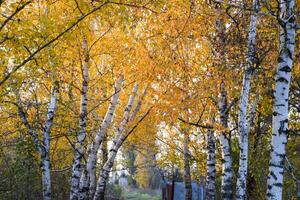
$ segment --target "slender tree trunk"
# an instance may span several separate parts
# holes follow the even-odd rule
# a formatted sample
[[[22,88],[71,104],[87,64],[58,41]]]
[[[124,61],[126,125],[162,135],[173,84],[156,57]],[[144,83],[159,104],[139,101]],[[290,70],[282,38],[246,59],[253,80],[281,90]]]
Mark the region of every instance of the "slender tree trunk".
[[[101,146],[102,157],[101,164],[100,168],[103,169],[104,166],[108,159],[107,142],[107,135],[105,134],[102,141]],[[95,172],[96,166],[92,172],[94,174],[90,174],[90,184],[89,193],[89,197],[88,199],[92,200],[95,194],[96,190],[96,170]],[[105,182],[103,186],[105,192],[106,189],[106,184]]]
[[[233,175],[232,164],[231,149],[230,140],[230,136],[226,131],[228,127],[228,115],[231,105],[228,105],[227,100],[227,92],[226,92],[224,83],[222,81],[221,86],[221,99],[219,104],[220,120],[221,125],[224,130],[221,133],[219,137],[221,146],[222,162],[222,168],[221,189],[221,199],[224,200],[232,200],[233,196],[232,187],[232,179]]]
[[[43,153],[41,155],[41,163],[42,175],[43,193],[43,199],[46,200],[50,200],[51,198],[51,182],[50,165],[50,161],[49,150],[45,150],[47,149],[45,147],[42,151]]]
[[[91,147],[87,162],[86,168],[82,174],[80,181],[80,199],[88,199],[86,198],[92,199],[94,195],[96,188],[96,173],[97,153],[102,142],[104,137],[106,136],[106,132],[112,121],[113,117],[118,101],[120,92],[124,78],[122,74],[116,84],[115,92],[116,93],[112,96],[110,105],[104,118],[101,126],[98,133],[96,134],[95,139]]]
[[[293,59],[295,43],[295,27],[296,29],[294,10],[295,4],[295,0],[280,0],[280,17],[279,21],[280,25],[280,37],[279,41],[280,47],[277,70],[275,80],[276,81],[275,86],[273,109],[272,135],[271,146],[271,156],[269,166],[269,171],[267,193],[267,198],[270,200],[278,200],[282,199],[282,191],[283,181],[284,165],[286,153],[285,147],[287,143],[288,119],[288,106],[289,90],[291,78],[291,72],[293,65]]]
[[[230,140],[229,136],[224,133],[221,133],[220,138],[221,147],[222,163],[222,171],[221,190],[221,199],[227,200],[231,200],[233,195],[232,192],[232,181],[233,175],[232,164],[231,151]]]
[[[102,158],[101,169],[107,161],[108,159],[108,148],[107,150],[108,146],[108,139],[106,134],[103,139],[103,141],[101,145]]]
[[[122,140],[118,140],[114,145],[112,149],[110,149],[110,150],[107,162],[105,164],[101,172],[95,193],[94,198],[94,200],[104,200],[105,190],[106,183],[109,177],[109,172],[110,172],[117,154],[117,152],[121,145]]]
[[[47,111],[47,117],[46,121],[43,126],[43,144],[41,144],[40,139],[39,141],[38,135],[34,129],[29,123],[21,103],[21,99],[18,91],[16,91],[17,102],[18,106],[18,111],[22,122],[28,130],[30,135],[31,135],[34,140],[35,145],[40,155],[41,161],[42,178],[43,192],[43,199],[46,200],[51,200],[51,175],[50,170],[51,172],[50,159],[50,131],[53,124],[54,116],[56,108],[57,100],[58,86],[58,82],[55,82],[53,88],[51,92],[51,96]]]
[[[133,90],[133,94],[129,97],[128,103],[125,109],[124,113],[123,118],[117,130],[117,132],[113,142],[113,147],[110,149],[107,162],[104,165],[101,172],[97,185],[96,191],[94,196],[94,200],[104,200],[105,188],[106,183],[109,177],[109,172],[110,172],[119,149],[126,138],[126,137],[123,133],[125,129],[125,127],[129,121],[130,119],[130,115],[136,94],[137,93],[138,85],[135,85]]]
[[[189,136],[186,130],[184,130],[184,177],[186,193],[185,194],[185,200],[192,200],[192,187],[191,183],[190,166],[190,160],[189,143]]]
[[[47,119],[43,127],[43,146],[41,154],[42,171],[43,179],[43,199],[46,200],[50,200],[51,198],[51,176],[50,169],[51,171],[50,160],[50,131],[53,124],[54,115],[56,108],[57,98],[58,88],[58,84],[59,83],[55,82],[51,94],[50,102],[49,102],[47,114]]]
[[[232,185],[232,160],[231,156],[230,137],[226,131],[228,127],[228,113],[230,109],[231,105],[227,105],[227,91],[226,93],[224,82],[221,82],[221,89],[220,93],[221,97],[219,104],[220,122],[224,130],[220,133],[219,138],[221,146],[222,164],[221,190],[221,200],[230,200],[233,198]],[[222,15],[221,10],[217,7],[216,11],[219,16],[216,22],[216,30],[215,47],[217,59],[216,65],[220,67],[224,67],[224,60],[226,60],[225,51],[226,53],[226,48],[225,41],[226,43],[225,24]]]
[[[239,150],[240,148],[239,157],[239,166],[237,178],[236,193],[236,200],[245,200],[246,198],[247,175],[248,169],[248,137],[250,128],[250,124],[247,121],[247,111],[249,99],[250,84],[254,69],[255,50],[256,32],[257,14],[259,10],[259,5],[258,0],[253,0],[253,7],[254,11],[251,15],[249,30],[248,39],[248,48],[247,63],[244,74],[243,81],[242,90],[240,99],[239,114],[238,130],[239,138]]]
[[[84,38],[82,47],[84,51],[84,61],[82,67],[83,78],[81,92],[81,100],[80,115],[79,124],[80,130],[77,136],[77,140],[76,142],[74,155],[74,159],[72,167],[71,187],[70,192],[70,200],[78,200],[79,198],[79,186],[82,168],[81,163],[84,153],[84,141],[86,136],[87,118],[87,107],[88,99],[87,95],[88,89],[88,81],[89,77],[88,68],[89,62],[88,47],[86,38]]]
[[[105,138],[104,136],[103,141],[101,146],[102,158],[101,168],[102,170],[105,164],[108,160],[108,156],[107,143],[107,135],[105,135]],[[106,181],[103,186],[104,190],[105,192],[106,190]],[[93,189],[93,196],[94,196],[96,189],[96,188],[95,186]],[[94,185],[96,186],[96,178],[95,176]],[[92,200],[92,198],[90,199]]]
[[[206,185],[206,200],[215,200],[216,198],[216,190],[215,185],[216,171],[215,150],[216,152],[215,145],[215,139],[214,135],[213,130],[209,130],[207,134],[207,166]]]

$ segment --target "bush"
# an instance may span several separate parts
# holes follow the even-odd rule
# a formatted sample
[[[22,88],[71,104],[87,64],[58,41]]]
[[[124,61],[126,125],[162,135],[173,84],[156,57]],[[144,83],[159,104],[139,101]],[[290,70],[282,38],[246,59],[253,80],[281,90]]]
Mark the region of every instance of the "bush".
[[[122,189],[119,185],[111,183],[110,182],[107,186],[106,192],[106,196],[105,194],[107,200],[121,200],[122,198]]]

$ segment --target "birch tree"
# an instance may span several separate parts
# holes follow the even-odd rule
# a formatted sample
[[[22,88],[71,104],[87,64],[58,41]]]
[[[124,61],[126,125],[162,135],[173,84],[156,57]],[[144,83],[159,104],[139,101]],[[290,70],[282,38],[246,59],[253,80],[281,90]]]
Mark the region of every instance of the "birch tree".
[[[89,154],[88,153],[88,157],[86,167],[86,172],[81,175],[80,185],[81,193],[81,199],[86,199],[88,194],[91,200],[94,195],[96,187],[96,169],[97,153],[101,144],[103,140],[106,135],[107,130],[111,123],[115,112],[116,107],[118,103],[119,96],[122,85],[123,80],[124,82],[124,77],[122,74],[121,76],[117,82],[115,88],[115,92],[111,98],[111,102],[109,107],[104,118],[101,126],[98,133],[96,135]]]
[[[128,103],[124,111],[123,117],[118,128],[117,129],[115,137],[113,141],[113,147],[109,150],[108,159],[106,163],[104,165],[101,172],[97,185],[96,191],[94,196],[94,200],[103,199],[104,199],[104,195],[106,183],[107,179],[108,181],[109,173],[112,167],[118,151],[122,144],[126,136],[122,133],[124,132],[126,127],[125,127],[129,121],[130,117],[130,112],[131,112],[135,97],[138,89],[138,85],[136,84],[133,89],[131,96],[129,98]]]
[[[282,192],[284,168],[286,154],[286,150],[288,126],[288,110],[289,90],[291,78],[291,73],[293,65],[293,59],[295,44],[295,29],[296,29],[294,8],[295,9],[295,0],[281,0],[279,4],[280,8],[279,12],[278,21],[280,26],[279,49],[278,63],[275,78],[275,87],[273,105],[272,137],[271,142],[271,153],[269,167],[269,171],[267,191],[267,199],[272,200],[277,200],[282,199]]]
[[[256,28],[257,20],[257,15],[259,11],[259,0],[253,0],[253,8],[254,12],[251,13],[250,22],[248,33],[248,45],[247,60],[244,74],[243,79],[242,90],[240,98],[239,109],[238,123],[239,145],[239,166],[237,178],[236,193],[236,199],[241,200],[246,199],[246,194],[248,163],[248,136],[250,129],[250,125],[247,121],[247,109],[249,100],[250,84],[252,76],[254,71],[255,57]]]
[[[228,128],[229,112],[231,108],[234,105],[235,101],[234,99],[230,104],[228,104],[227,95],[224,82],[221,83],[220,94],[219,110],[220,118],[220,123],[222,127],[222,130],[219,136],[220,143],[221,145],[222,167],[221,189],[221,198],[224,200],[231,200],[233,197],[232,185],[233,171],[232,167],[231,146],[231,137],[229,133],[227,131]]]
[[[58,82],[55,82],[53,87],[51,93],[50,101],[48,105],[47,116],[45,123],[43,125],[43,134],[42,141],[39,139],[39,135],[33,126],[31,126],[29,122],[26,114],[22,105],[22,101],[18,90],[15,91],[17,101],[18,111],[19,116],[23,124],[27,129],[33,140],[37,150],[39,152],[41,161],[41,165],[40,165],[42,172],[43,197],[44,200],[51,200],[51,175],[50,170],[51,172],[50,159],[50,133],[54,118],[56,108],[58,91]]]
[[[207,146],[206,145],[207,151],[206,166],[207,166],[206,185],[206,199],[209,200],[215,200],[216,198],[216,188],[215,184],[216,174],[216,166],[215,153],[216,149],[215,138],[214,133],[212,129],[208,129],[207,138],[206,140]]]
[[[80,128],[79,132],[77,136],[77,140],[75,146],[74,155],[74,159],[72,167],[71,187],[70,192],[70,200],[75,200],[79,199],[79,185],[81,173],[81,162],[84,155],[84,141],[86,136],[87,120],[87,110],[88,96],[87,91],[88,93],[89,71],[89,56],[87,40],[85,37],[82,44],[84,59],[82,66],[82,75],[83,77],[81,89],[81,98],[80,109],[79,128]]]

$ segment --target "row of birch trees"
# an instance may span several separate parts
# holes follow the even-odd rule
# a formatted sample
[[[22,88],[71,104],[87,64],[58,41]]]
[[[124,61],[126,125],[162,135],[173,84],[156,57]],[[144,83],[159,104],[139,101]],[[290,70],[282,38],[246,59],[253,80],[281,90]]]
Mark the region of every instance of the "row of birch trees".
[[[66,173],[67,185],[60,185],[67,190],[70,200],[104,200],[111,173],[118,162],[118,156],[127,142],[145,139],[156,151],[155,167],[165,172],[174,170],[174,163],[183,171],[187,200],[192,199],[192,182],[205,175],[206,199],[250,199],[253,184],[259,185],[257,176],[249,170],[257,162],[251,155],[258,145],[266,153],[267,165],[258,165],[262,170],[267,168],[267,179],[264,184],[264,198],[272,200],[282,199],[286,196],[284,175],[289,174],[296,190],[299,185],[297,170],[300,164],[296,159],[291,163],[286,152],[291,149],[293,155],[299,155],[299,133],[299,56],[297,52],[298,6],[296,0],[284,0],[269,2],[259,0],[247,1],[203,1],[197,0],[183,1],[179,0],[163,1],[87,1],[83,0],[65,1],[1,1],[0,52],[1,59],[0,80],[1,138],[1,164],[3,177],[8,172],[7,185],[14,188],[9,181],[9,163],[16,162],[18,143],[24,141],[34,147],[33,158],[40,163],[38,171],[41,178],[42,198],[46,200],[65,197],[57,197],[53,188],[63,183],[53,182],[55,173]],[[3,197],[7,199],[22,198],[9,187],[4,189]],[[142,126],[149,126],[157,131],[145,132]],[[168,131],[173,134],[166,138]],[[134,148],[143,148],[137,144]],[[293,67],[295,76],[292,80]],[[262,138],[268,141],[259,142]],[[292,123],[287,125],[291,117]]]

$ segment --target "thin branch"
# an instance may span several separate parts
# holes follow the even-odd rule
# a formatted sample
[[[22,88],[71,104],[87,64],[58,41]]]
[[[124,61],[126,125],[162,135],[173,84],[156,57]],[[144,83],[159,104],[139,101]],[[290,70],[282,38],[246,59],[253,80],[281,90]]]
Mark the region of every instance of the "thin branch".
[[[99,10],[107,4],[108,4],[108,2],[104,2],[104,3],[97,7],[93,9],[84,15],[80,16],[76,21],[62,32],[52,39],[45,44],[38,48],[30,55],[19,64],[13,67],[11,72],[7,73],[4,78],[0,81],[0,86],[4,84],[12,75],[13,74],[30,61],[34,58],[34,56],[47,47],[59,39],[65,34],[71,30],[79,23],[87,17]]]
[[[53,172],[58,172],[56,173],[64,172],[70,170],[72,166],[70,166],[60,169],[56,169],[50,170]]]
[[[184,154],[184,151],[181,149],[183,148],[181,148],[175,144],[174,145],[170,144],[157,136],[155,136],[156,139],[163,143],[171,148],[173,148],[179,152],[180,153]],[[190,156],[192,160],[194,160],[198,161],[199,160],[195,157],[189,152],[189,156]]]
[[[66,134],[63,134],[63,135],[67,140],[70,145],[73,149],[74,150],[78,152],[79,153],[80,153],[77,148],[76,148],[74,144]],[[83,161],[84,159],[85,163],[87,162],[84,156],[83,157]]]
[[[112,26],[111,26],[107,29],[109,30],[107,30],[99,36],[100,37],[96,39],[89,48],[88,52],[89,51],[90,52],[93,46],[105,36],[112,28]]]
[[[294,167],[289,160],[287,156],[285,156],[285,159],[288,166],[285,167],[287,171],[291,176],[295,185],[295,186],[300,185],[300,180],[295,176],[294,172],[295,168]]]
[[[74,0],[76,4],[76,6],[79,11],[83,16],[84,14],[82,10],[81,10],[79,5],[77,1],[78,0]]]
[[[10,37],[7,35],[3,37],[0,41],[0,45],[1,45],[6,41],[11,39],[14,37]]]
[[[87,112],[88,115],[97,108],[104,103],[110,100],[112,96],[113,96],[117,93],[121,91],[119,90],[120,91],[116,91],[112,94],[106,98],[102,100],[98,101],[100,102],[98,103],[92,108]],[[129,83],[122,88],[127,88],[129,86],[136,81],[133,81]]]
[[[212,129],[215,128],[211,125],[205,125],[197,123],[191,122],[189,122],[179,117],[178,119],[182,122],[187,124],[201,128],[208,129]]]
[[[150,112],[152,110],[153,106],[148,109],[148,110],[139,120],[127,133],[123,140],[122,139],[121,146],[123,143],[128,137],[133,131],[134,133],[134,131],[139,125],[146,117]]]
[[[25,3],[21,6],[16,9],[14,13],[11,14],[11,15],[7,17],[5,21],[1,24],[0,29],[0,33],[2,30],[8,22],[12,20],[12,18],[16,15],[22,10],[29,4],[33,1],[29,1]]]
[[[43,146],[41,141],[39,139],[38,135],[34,129],[30,124],[28,120],[27,116],[22,105],[22,104],[19,92],[17,89],[14,90],[17,102],[15,105],[17,105],[18,109],[18,113],[22,123],[27,129],[30,135],[34,141],[37,151],[41,153],[42,151]]]
[[[148,1],[147,3],[143,5],[139,5],[127,3],[118,2],[112,1],[108,1],[108,3],[117,5],[121,5],[131,7],[137,8],[144,9],[148,10],[156,14],[159,12],[155,11],[148,7],[146,6],[150,3]]]

